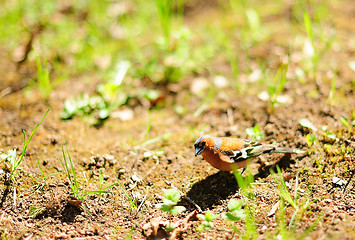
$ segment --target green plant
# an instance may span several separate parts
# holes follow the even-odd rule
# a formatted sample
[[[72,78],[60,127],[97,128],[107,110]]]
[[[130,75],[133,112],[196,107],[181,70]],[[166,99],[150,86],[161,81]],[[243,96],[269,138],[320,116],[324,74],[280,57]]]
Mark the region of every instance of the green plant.
[[[276,104],[280,104],[284,102],[280,101],[279,95],[282,93],[285,84],[287,80],[286,75],[288,70],[289,62],[286,64],[281,64],[281,65],[278,69],[278,70],[272,79],[271,80],[265,70],[264,73],[264,80],[266,87],[268,95],[268,113],[271,114],[274,112]]]
[[[73,118],[75,115],[80,116],[89,116],[93,111],[97,109],[99,111],[105,109],[107,109],[107,105],[103,98],[101,98],[97,96],[91,97],[87,94],[84,94],[79,97],[76,97],[71,100],[65,100],[64,104],[64,108],[61,115],[61,118],[65,120]],[[106,116],[103,118],[107,118]]]
[[[305,59],[306,64],[310,65],[308,69],[312,75],[311,77],[314,78],[320,61],[323,56],[326,52],[332,45],[334,41],[335,37],[335,31],[326,31],[322,29],[321,24],[325,19],[323,11],[319,11],[319,13],[322,13],[320,17],[317,16],[318,11],[316,11],[316,18],[319,17],[318,22],[312,20],[312,19],[303,0],[300,0],[300,5],[302,6],[304,27],[307,35],[307,38],[305,42],[305,55],[310,58],[310,63]],[[322,6],[320,4],[319,8]]]
[[[266,27],[261,24],[262,22],[258,13],[256,9],[250,8],[246,8],[244,14],[245,12],[245,17],[247,21],[248,25],[242,29],[242,39],[243,45],[246,49],[247,48],[253,45],[258,42],[262,41],[265,37],[267,33]]]
[[[310,147],[316,143],[317,137],[315,134],[307,134],[306,137],[307,145]]]
[[[164,194],[163,203],[157,204],[156,207],[157,208],[163,211],[169,212],[170,214],[175,215],[179,214],[185,210],[185,207],[181,206],[176,206],[179,201],[181,197],[181,195],[179,191],[175,189],[163,189]]]
[[[170,35],[172,26],[173,10],[173,5],[174,1],[172,0],[155,0],[156,5],[158,12],[159,17],[161,26],[162,28],[165,39],[165,44],[169,44]]]
[[[301,220],[303,215],[307,213],[307,209],[311,206],[310,205],[316,202],[323,197],[317,198],[311,201],[309,197],[305,197],[301,198],[299,187],[299,180],[297,174],[296,179],[294,194],[292,195],[288,189],[283,178],[283,175],[278,165],[277,167],[278,175],[271,169],[270,171],[276,183],[277,183],[280,194],[280,199],[281,203],[279,212],[281,220],[280,230],[280,234],[285,238],[291,233],[295,234],[297,222],[298,224]],[[284,207],[285,209],[285,201],[291,205],[295,209],[289,221],[287,229],[286,228],[286,222],[285,212]],[[312,225],[301,235],[300,239],[306,236],[316,225],[318,222],[317,220],[312,223]]]
[[[341,123],[346,127],[348,127],[355,126],[355,120],[350,121],[346,118],[342,116],[340,118]]]
[[[44,59],[43,66],[42,64],[39,56],[36,56],[37,72],[37,80],[38,88],[40,91],[43,97],[46,99],[48,98],[51,91],[52,91],[53,87],[51,84],[49,74],[49,69],[47,65],[47,63]]]
[[[40,190],[41,189],[47,185],[47,181],[50,176],[60,173],[58,172],[57,172],[46,175],[45,174],[40,164],[40,162],[38,158],[37,160],[37,164],[41,174],[42,178],[43,179],[40,179],[35,176],[28,175],[36,182],[37,182],[36,189],[36,190]]]
[[[332,101],[334,99],[336,88],[336,75],[338,74],[334,73],[332,79],[331,83],[331,87],[328,97],[328,101]]]
[[[186,208],[182,206],[176,206],[180,200],[181,196],[180,192],[178,190],[171,188],[173,189],[163,189],[164,195],[163,202],[158,204],[156,204],[156,208],[169,213],[172,215],[177,215],[184,211],[185,211]],[[175,224],[171,222],[168,222],[170,223],[166,226],[165,231],[169,232],[173,230],[175,228]]]
[[[60,158],[60,161],[63,168],[65,174],[68,180],[70,187],[72,191],[72,197],[73,197],[79,200],[84,200],[86,193],[84,189],[84,184],[82,190],[80,190],[79,183],[77,179],[77,178],[74,165],[72,160],[68,149],[66,145],[66,154],[63,146],[62,149],[63,159]],[[68,167],[68,159],[70,164]]]
[[[307,36],[311,44],[312,49],[309,51],[312,51],[313,52],[312,56],[313,55],[312,61],[314,65],[313,64],[314,69],[319,60],[319,58],[318,54],[314,53],[315,49],[316,51],[315,45],[315,41],[313,32],[313,28],[311,19],[309,14],[306,8],[303,3],[304,12],[303,13],[304,26],[307,34]]]
[[[121,183],[118,178],[118,175],[117,177],[117,181],[119,186],[124,193],[125,195],[129,201],[131,208],[131,209],[135,209],[137,212],[138,210],[137,200],[135,196],[131,197],[129,195]]]
[[[223,213],[223,215],[222,215],[225,220],[233,222],[241,220],[246,218],[246,214],[242,207],[243,207],[243,201],[239,200],[231,199],[229,203],[228,204],[228,212]],[[231,227],[235,233],[240,233],[240,231],[237,226],[233,225]]]
[[[46,208],[47,207],[40,207],[30,206],[29,211],[29,215],[30,217],[35,218],[40,215],[44,212],[45,212]]]
[[[222,214],[224,218],[229,221],[234,221],[245,220],[245,233],[242,233],[237,227],[232,225],[231,227],[235,233],[237,233],[241,239],[256,239],[258,235],[257,229],[256,220],[254,215],[256,211],[255,208],[255,195],[251,183],[255,182],[254,181],[254,177],[249,171],[244,178],[242,175],[239,171],[234,171],[234,175],[237,181],[242,200],[240,201],[235,200],[231,200],[228,206],[229,212]],[[241,208],[244,206],[244,209]]]
[[[265,233],[266,239],[304,239],[315,227],[318,224],[320,216],[314,221],[311,224],[306,230],[301,233],[296,232],[297,230],[297,226],[301,221],[304,215],[308,213],[308,207],[321,198],[318,198],[311,201],[308,195],[302,197],[300,193],[298,177],[297,175],[294,195],[290,193],[283,178],[280,168],[277,166],[278,175],[276,174],[271,170],[270,170],[274,179],[278,186],[280,198],[280,202],[277,209],[276,216],[277,226],[271,231]],[[254,181],[253,175],[248,172],[244,178],[238,171],[234,171],[234,174],[238,183],[239,189],[241,194],[242,200],[231,199],[228,205],[228,211],[222,214],[223,217],[228,223],[240,221],[245,221],[245,231],[241,231],[236,225],[229,225],[238,236],[239,239],[258,239],[260,236],[257,230],[257,221],[255,217],[256,211],[255,196],[252,185]],[[286,203],[290,204],[294,211],[290,219],[289,220],[286,214]]]
[[[251,137],[253,139],[257,141],[261,141],[264,137],[263,132],[259,130],[259,126],[258,125],[254,125],[256,126],[248,128],[244,131],[246,131],[247,135]]]
[[[307,119],[303,118],[299,120],[299,124],[303,127],[310,129],[314,131],[317,131],[316,127],[313,125],[314,124]]]
[[[247,6],[247,4],[248,2],[244,0],[229,0],[229,4],[230,6],[233,10],[234,11],[244,11]]]
[[[10,165],[10,175],[13,182],[16,183],[16,179],[15,178],[19,172],[18,168],[20,165],[23,159],[24,155],[31,140],[38,127],[41,125],[48,113],[50,109],[48,109],[45,114],[41,120],[35,127],[26,142],[26,135],[25,131],[23,131],[24,139],[23,148],[21,153],[19,157],[17,157],[16,150],[17,149],[10,150],[9,149],[7,154],[1,154],[1,158],[8,162]]]
[[[197,218],[198,218],[203,221],[197,229],[199,231],[212,229],[214,226],[212,221],[220,216],[216,214],[217,215],[212,214],[209,210],[202,214],[197,214]]]
[[[244,203],[245,221],[245,229],[246,231],[244,235],[241,235],[241,238],[252,239],[256,239],[258,235],[257,229],[256,220],[254,215],[256,211],[255,206],[255,196],[252,184],[254,181],[254,177],[249,171],[244,178],[242,175],[239,171],[234,171],[234,175],[237,181],[240,191]],[[239,211],[242,203],[237,203],[233,201],[231,207],[232,211],[234,208],[237,212]],[[234,228],[232,229],[237,230],[238,234],[238,229]]]
[[[65,120],[71,119],[75,116],[79,116],[88,118],[90,125],[99,125],[103,123],[103,121],[109,117],[113,111],[126,104],[128,100],[131,96],[124,92],[122,88],[122,82],[128,71],[131,65],[130,61],[122,60],[116,66],[115,72],[111,79],[104,83],[98,85],[96,90],[98,94],[94,96],[90,96],[86,93],[81,95],[80,97],[75,97],[71,100],[65,100],[64,104],[64,108],[61,114],[61,118]]]
[[[232,41],[225,36],[223,38],[223,43],[226,55],[230,66],[232,71],[233,77],[235,80],[235,87],[238,91],[242,91],[242,85],[240,81],[239,82],[240,72],[239,61],[240,55],[239,51],[234,49],[232,45]]]
[[[83,183],[80,187],[76,172],[74,164],[70,155],[68,147],[65,144],[65,150],[63,146],[62,149],[63,159],[60,158],[60,161],[70,186],[72,193],[71,197],[76,200],[81,201],[80,203],[82,207],[88,211],[83,201],[86,200],[85,197],[91,194],[98,193],[101,195],[103,193],[107,193],[107,190],[117,184],[114,184],[104,188],[103,189],[101,185],[99,190],[85,190],[85,183]]]

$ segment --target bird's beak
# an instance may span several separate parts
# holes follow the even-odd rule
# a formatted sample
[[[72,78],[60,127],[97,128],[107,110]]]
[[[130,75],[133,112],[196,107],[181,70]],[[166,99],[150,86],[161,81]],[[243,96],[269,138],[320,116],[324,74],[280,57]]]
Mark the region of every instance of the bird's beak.
[[[196,148],[195,151],[195,157],[201,154],[204,150],[204,148]]]

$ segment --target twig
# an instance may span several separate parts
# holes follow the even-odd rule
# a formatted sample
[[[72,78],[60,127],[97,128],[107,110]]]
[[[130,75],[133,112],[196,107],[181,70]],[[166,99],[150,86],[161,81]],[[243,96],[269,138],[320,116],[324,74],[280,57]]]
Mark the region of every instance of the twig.
[[[193,205],[195,206],[195,208],[199,211],[197,212],[202,212],[202,210],[199,205],[198,205],[191,199],[187,196],[181,191],[177,188],[170,182],[168,182],[166,181],[167,184],[178,191],[179,191],[182,196],[189,202]]]
[[[5,90],[0,91],[0,99],[8,94],[12,92],[12,91],[11,87],[8,87],[4,89]]]
[[[144,203],[146,199],[148,194],[148,190],[149,186],[147,186],[147,192],[139,206],[138,205],[137,212],[139,212]]]
[[[343,190],[343,194],[350,183],[354,175],[355,171],[355,170],[354,168],[350,177]]]
[[[0,219],[0,223],[2,223],[5,213],[5,211],[4,211]]]
[[[13,191],[13,207],[16,208],[16,200],[17,196],[16,192],[17,192],[16,186],[14,186]]]
[[[233,112],[234,111],[230,108],[227,109],[227,113],[228,121],[230,126],[234,126]]]

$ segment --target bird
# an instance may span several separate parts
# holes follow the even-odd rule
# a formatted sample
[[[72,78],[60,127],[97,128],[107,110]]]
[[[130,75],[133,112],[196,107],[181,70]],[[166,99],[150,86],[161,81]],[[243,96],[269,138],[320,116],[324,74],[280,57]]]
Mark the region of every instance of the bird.
[[[196,140],[194,144],[195,152],[195,157],[201,154],[206,161],[211,165],[216,168],[222,171],[231,171],[240,168],[244,168],[248,165],[249,160],[262,154],[269,153],[294,153],[299,154],[305,152],[298,149],[292,148],[279,147],[274,145],[264,144],[254,141],[230,137],[216,137],[209,135],[203,135]]]

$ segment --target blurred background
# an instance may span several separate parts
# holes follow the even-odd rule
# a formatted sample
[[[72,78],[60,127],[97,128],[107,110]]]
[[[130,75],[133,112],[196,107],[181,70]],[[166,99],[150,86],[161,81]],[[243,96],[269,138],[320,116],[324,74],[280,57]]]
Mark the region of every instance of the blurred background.
[[[254,94],[268,103],[268,111],[272,112],[275,104],[283,104],[290,100],[288,96],[280,96],[287,81],[294,81],[301,84],[317,81],[318,88],[326,88],[327,92],[336,87],[335,78],[340,75],[344,78],[341,83],[353,88],[354,59],[350,59],[355,45],[354,28],[350,23],[354,18],[354,8],[350,1],[308,1],[304,0],[286,1],[202,0],[165,0],[145,1],[141,0],[119,1],[72,1],[10,0],[1,2],[0,17],[0,37],[1,49],[0,70],[1,74],[0,97],[11,92],[25,89],[27,94],[40,94],[43,99],[49,99],[53,90],[59,85],[68,87],[65,82],[71,81],[69,92],[65,97],[52,93],[52,99],[67,101],[61,118],[67,119],[79,114],[89,114],[77,108],[90,107],[90,102],[96,106],[87,111],[98,111],[99,119],[105,119],[116,109],[134,99],[149,108],[156,108],[164,105],[167,97],[186,90],[203,102],[208,102],[221,89],[232,90],[232,94]],[[187,107],[178,105],[176,111],[183,113]],[[91,124],[98,124],[97,119],[93,119]]]

